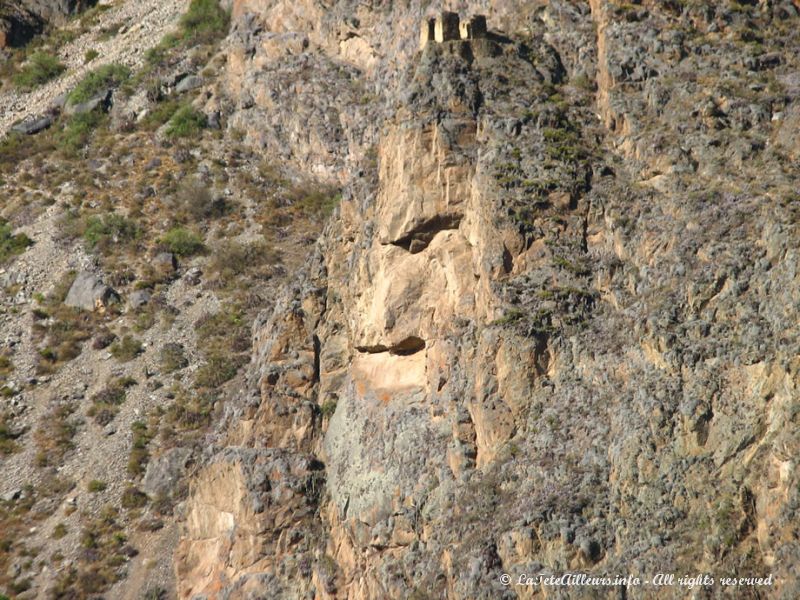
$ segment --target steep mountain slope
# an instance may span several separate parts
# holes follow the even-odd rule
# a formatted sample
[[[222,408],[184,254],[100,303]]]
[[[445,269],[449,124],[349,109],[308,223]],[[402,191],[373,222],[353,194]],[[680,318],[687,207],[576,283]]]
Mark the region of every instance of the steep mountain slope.
[[[252,140],[322,173],[352,161],[341,206],[296,282],[256,325],[254,354],[245,387],[228,403],[216,445],[192,485],[177,563],[180,597],[488,598],[532,596],[530,586],[504,586],[499,575],[582,570],[601,575],[695,574],[775,576],[774,586],[756,593],[785,598],[796,596],[797,416],[797,140],[797,7],[791,3],[595,3],[460,3],[461,14],[488,13],[491,39],[434,43],[415,54],[421,6],[234,2],[234,83],[246,82],[234,119],[253,119]],[[281,92],[311,89],[336,59],[360,67],[367,94],[375,94],[376,150],[363,151],[364,123],[347,115],[354,107],[333,101],[333,130],[305,113],[287,114]],[[685,589],[629,587],[621,597],[684,597]],[[738,597],[755,591],[713,586],[700,590],[702,597]],[[303,68],[289,85],[277,84],[273,71],[289,64]],[[546,592],[555,597],[598,597],[597,588]]]
[[[301,264],[337,198],[336,186],[310,178],[243,145],[244,133],[228,125],[226,116],[204,106],[215,97],[225,58],[217,53],[230,18],[213,0],[186,2],[122,2],[95,8],[2,57],[0,100],[3,123],[10,127],[0,142],[0,395],[0,593],[15,598],[174,597],[173,553],[181,504],[211,423],[221,411],[223,396],[250,354],[250,325],[255,314],[270,304],[285,278]],[[59,69],[41,69],[58,60]]]

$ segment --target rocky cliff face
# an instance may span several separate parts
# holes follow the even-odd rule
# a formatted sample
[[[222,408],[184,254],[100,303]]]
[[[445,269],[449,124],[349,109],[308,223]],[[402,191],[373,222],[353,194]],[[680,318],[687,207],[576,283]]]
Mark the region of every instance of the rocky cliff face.
[[[69,16],[73,15],[95,3],[90,0],[10,0],[0,5],[0,49],[10,46],[21,46],[35,34],[40,32],[49,23],[61,23]]]
[[[590,2],[458,3],[462,14],[488,13],[489,38],[430,45],[416,53],[418,22],[428,9],[412,3],[233,2],[226,94],[213,100],[231,113],[230,123],[247,131],[248,142],[345,187],[341,204],[296,280],[254,326],[254,352],[245,385],[231,400],[185,505],[185,528],[175,560],[181,598],[532,598],[534,588],[501,585],[500,574],[576,571],[651,577],[658,572],[775,575],[767,597],[797,596],[798,416],[798,199],[796,188],[798,101],[798,8],[792,3],[628,3]],[[547,591],[547,597],[599,597],[597,590]],[[734,597],[742,591],[700,590],[697,597]],[[619,597],[654,598],[648,589],[630,588]],[[661,590],[657,597],[684,597],[685,589]]]

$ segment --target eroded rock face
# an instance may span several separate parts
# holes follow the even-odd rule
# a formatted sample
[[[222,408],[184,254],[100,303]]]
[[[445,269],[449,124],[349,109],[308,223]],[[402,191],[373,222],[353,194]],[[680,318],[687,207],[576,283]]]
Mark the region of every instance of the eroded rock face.
[[[316,494],[322,493],[321,464],[312,457],[305,457],[279,450],[230,449],[216,457],[214,463],[208,465],[202,484],[196,487],[186,509],[187,527],[202,537],[202,541],[183,545],[178,549],[179,579],[186,581],[188,575],[202,577],[194,581],[197,589],[211,595],[232,594],[239,597],[248,597],[247,593],[260,592],[267,586],[280,597],[302,598],[301,589],[280,585],[286,573],[291,573],[295,584],[311,572],[303,554],[314,547],[315,542],[308,532],[316,506]],[[311,589],[310,581],[303,588]]]
[[[348,598],[531,598],[532,588],[501,586],[500,573],[562,573],[569,570],[651,577],[658,572],[773,573],[778,583],[766,593],[778,598],[797,595],[797,401],[797,209],[788,157],[794,150],[784,122],[793,116],[798,94],[753,90],[741,97],[729,86],[702,109],[706,85],[673,81],[727,64],[742,85],[764,66],[781,82],[798,68],[795,58],[770,59],[769,36],[762,54],[739,62],[730,41],[751,26],[730,11],[656,3],[620,6],[599,0],[588,6],[557,2],[524,10],[512,3],[494,3],[488,39],[431,44],[414,56],[416,26],[387,43],[363,24],[403,23],[408,13],[352,8],[351,37],[373,49],[395,45],[408,62],[390,77],[387,62],[357,61],[333,36],[336,13],[313,3],[234,3],[231,81],[252,83],[253,97],[240,103],[236,118],[264,119],[264,147],[280,144],[297,166],[346,182],[341,204],[296,282],[254,327],[254,354],[246,385],[226,406],[226,417],[191,490],[185,531],[177,562],[180,596]],[[321,73],[346,90],[348,81],[384,82],[380,107],[353,109],[350,95],[299,100],[302,109],[284,119],[283,90],[322,86]],[[797,15],[787,2],[755,7],[750,19],[795,49]],[[281,86],[311,64],[324,67],[293,88]],[[695,27],[696,38],[678,36],[681,27]],[[352,62],[334,75],[333,58]],[[588,589],[570,591],[569,597],[594,597]],[[648,598],[641,589],[629,589],[628,598]]]
[[[10,46],[22,46],[32,37],[41,31],[47,23],[58,23],[63,22],[65,18],[82,10],[95,3],[90,0],[9,0],[0,7],[0,49]]]

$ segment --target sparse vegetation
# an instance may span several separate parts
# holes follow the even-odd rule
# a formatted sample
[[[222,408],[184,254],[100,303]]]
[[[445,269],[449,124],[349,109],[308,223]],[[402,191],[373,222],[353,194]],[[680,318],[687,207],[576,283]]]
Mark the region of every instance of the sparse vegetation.
[[[103,253],[107,252],[112,244],[124,244],[138,239],[142,233],[137,223],[116,213],[110,213],[103,216],[92,216],[87,219],[83,236],[89,247]]]
[[[130,510],[145,507],[148,502],[148,498],[146,494],[135,487],[128,487],[123,493],[121,497],[121,504],[123,508]]]
[[[128,387],[136,384],[136,381],[131,378],[113,379],[105,388],[92,396],[92,405],[87,413],[99,425],[104,426],[111,422],[115,417],[120,405],[125,401]]]
[[[65,66],[53,55],[43,51],[36,51],[31,55],[26,63],[13,79],[15,85],[22,90],[30,90],[40,86],[57,77],[65,71]]]
[[[193,138],[199,135],[203,129],[207,126],[207,119],[204,114],[189,105],[184,105],[177,109],[169,120],[166,130],[167,137],[174,138]]]
[[[154,130],[168,122],[182,105],[178,100],[164,100],[156,103],[151,110],[142,121],[141,126],[146,129],[150,130]]]
[[[0,266],[12,257],[23,253],[27,248],[34,243],[25,233],[14,234],[11,225],[0,217]]]
[[[77,424],[72,416],[76,409],[75,405],[71,403],[57,404],[50,410],[49,414],[44,417],[34,435],[34,439],[37,448],[36,463],[39,466],[59,465],[66,453],[74,448],[73,438],[77,430]]]
[[[130,69],[122,65],[112,63],[100,67],[88,74],[74,89],[68,96],[68,101],[72,104],[77,104],[85,102],[94,97],[106,89],[118,87],[128,80],[131,74]]]
[[[136,555],[136,550],[127,544],[127,537],[122,526],[118,521],[118,512],[112,507],[108,506],[103,509],[98,517],[90,519],[81,532],[80,544],[83,550],[78,563],[61,574],[55,585],[50,591],[51,598],[89,598],[102,593],[122,577],[124,572],[120,567],[126,563],[129,558]]]
[[[3,415],[0,415],[0,456],[7,456],[15,452],[20,448],[16,442],[21,433],[14,430],[7,416]]]
[[[337,406],[337,402],[334,400],[328,400],[322,404],[320,408],[321,415],[325,418],[329,418],[332,417],[336,410]]]
[[[217,388],[234,377],[246,359],[241,356],[213,353],[206,356],[206,362],[197,369],[195,376],[195,385],[202,388]]]
[[[139,356],[143,350],[142,343],[130,335],[125,335],[122,339],[111,345],[110,350],[113,357],[122,362],[128,362]]]
[[[171,373],[184,368],[188,366],[189,362],[185,354],[183,346],[177,343],[171,342],[164,345],[161,349],[159,355],[159,363],[161,370],[165,373]]]
[[[91,493],[98,493],[103,491],[107,488],[107,484],[103,481],[99,480],[91,480],[87,486],[87,490]]]
[[[68,531],[67,526],[63,523],[58,523],[54,528],[52,535],[53,539],[60,539],[66,536]]]
[[[175,400],[168,410],[166,417],[169,424],[180,431],[192,431],[202,429],[210,425],[214,404],[218,398],[212,390],[196,390],[191,392],[181,389],[176,394]]]
[[[61,130],[57,134],[57,140],[58,146],[63,152],[69,156],[73,156],[87,145],[94,131],[98,127],[105,121],[106,117],[102,112],[98,110],[88,112],[74,115],[69,119]]]
[[[76,274],[69,271],[57,282],[52,291],[39,306],[32,311],[34,339],[43,343],[39,350],[40,359],[37,371],[42,374],[55,372],[62,365],[80,355],[84,341],[91,338],[93,331],[102,317],[92,312],[80,310],[63,304],[65,298]]]
[[[139,476],[143,474],[149,459],[148,445],[154,435],[153,431],[142,421],[136,421],[131,426],[133,436],[132,447],[128,462],[127,468],[130,475],[135,476]]]
[[[224,198],[214,196],[208,187],[198,182],[193,182],[182,187],[177,194],[176,207],[179,218],[201,223],[211,219],[216,219],[222,217],[230,212],[230,207]]]
[[[191,256],[202,252],[205,248],[202,237],[196,233],[184,227],[175,227],[166,232],[161,241],[168,249],[171,252],[178,256],[185,257]]]
[[[225,36],[227,32],[230,18],[228,13],[222,8],[217,0],[192,0],[187,11],[180,20],[181,37],[189,45],[207,44]]]
[[[258,271],[265,268],[271,263],[277,262],[280,255],[264,241],[257,241],[246,243],[235,241],[224,241],[214,248],[211,259],[208,264],[208,272],[218,279],[220,286],[226,286],[232,284],[237,278],[247,272],[252,277],[256,279],[259,275]],[[265,277],[268,271],[262,271]]]

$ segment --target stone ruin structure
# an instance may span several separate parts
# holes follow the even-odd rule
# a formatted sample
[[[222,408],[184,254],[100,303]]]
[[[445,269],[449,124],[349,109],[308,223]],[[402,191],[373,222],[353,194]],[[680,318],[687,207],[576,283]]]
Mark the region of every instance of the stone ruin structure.
[[[487,37],[487,24],[485,15],[475,15],[461,22],[458,13],[444,11],[434,18],[424,19],[421,25],[420,50],[424,49],[430,42],[444,43],[448,41],[477,39]]]

